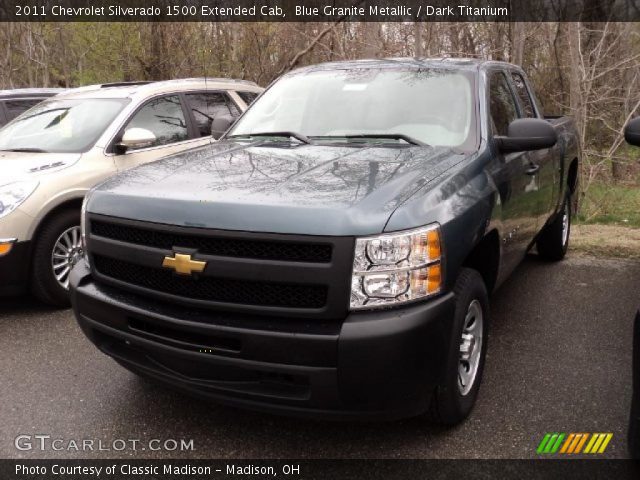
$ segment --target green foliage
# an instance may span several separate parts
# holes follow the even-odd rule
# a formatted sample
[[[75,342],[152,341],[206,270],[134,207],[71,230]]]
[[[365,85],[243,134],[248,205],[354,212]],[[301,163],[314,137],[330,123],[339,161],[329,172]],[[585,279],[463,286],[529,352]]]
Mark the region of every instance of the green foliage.
[[[581,200],[581,205],[577,220],[583,223],[596,223],[613,224],[640,228],[640,187],[633,185],[615,185],[598,183],[591,185]]]

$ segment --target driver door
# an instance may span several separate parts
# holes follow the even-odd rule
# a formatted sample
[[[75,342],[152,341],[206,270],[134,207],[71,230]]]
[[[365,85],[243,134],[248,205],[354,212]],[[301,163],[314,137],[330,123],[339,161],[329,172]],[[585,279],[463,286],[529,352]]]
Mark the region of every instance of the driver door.
[[[538,181],[536,172],[532,171],[529,152],[500,153],[496,150],[500,163],[499,171],[495,178],[499,192],[502,215],[502,227],[501,238],[505,271],[511,271],[521,260],[535,236],[537,224]],[[516,99],[504,72],[500,71],[495,71],[490,74],[489,93],[489,111],[494,135],[506,136],[509,124],[514,120],[520,117],[517,106]]]
[[[559,196],[561,158],[560,149],[557,145],[549,149],[538,150],[529,152],[532,168],[538,167],[538,172],[530,177],[536,188],[537,204],[537,230],[541,229],[556,209],[556,200]],[[527,118],[539,118],[535,110],[528,87],[523,76],[517,71],[510,72],[515,92],[519,100],[521,115]]]

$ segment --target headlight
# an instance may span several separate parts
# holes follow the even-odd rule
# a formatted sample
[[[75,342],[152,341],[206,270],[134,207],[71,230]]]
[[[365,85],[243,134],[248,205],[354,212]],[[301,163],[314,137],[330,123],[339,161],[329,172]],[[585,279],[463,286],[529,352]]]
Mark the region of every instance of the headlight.
[[[0,219],[13,211],[29,197],[38,186],[38,181],[19,181],[0,186]]]
[[[441,235],[439,225],[433,224],[415,230],[356,239],[356,243],[352,277],[350,307],[356,309],[395,305],[440,293],[442,286],[442,266]]]

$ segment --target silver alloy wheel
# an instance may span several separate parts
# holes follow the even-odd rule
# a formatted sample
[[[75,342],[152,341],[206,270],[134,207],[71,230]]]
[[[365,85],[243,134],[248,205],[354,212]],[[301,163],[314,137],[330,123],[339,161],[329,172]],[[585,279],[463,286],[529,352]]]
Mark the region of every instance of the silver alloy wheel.
[[[463,396],[469,393],[474,384],[478,369],[482,350],[483,330],[483,313],[481,303],[475,298],[469,305],[466,313],[459,351],[458,382],[459,391]]]
[[[81,241],[81,233],[80,226],[73,226],[64,231],[58,238],[55,243],[52,251],[51,262],[53,274],[60,286],[66,290],[69,288],[69,275],[72,268],[82,257],[83,253]]]
[[[569,213],[569,201],[566,199],[562,214],[562,244],[563,248],[567,243],[568,241],[569,231],[569,224],[570,220]]]

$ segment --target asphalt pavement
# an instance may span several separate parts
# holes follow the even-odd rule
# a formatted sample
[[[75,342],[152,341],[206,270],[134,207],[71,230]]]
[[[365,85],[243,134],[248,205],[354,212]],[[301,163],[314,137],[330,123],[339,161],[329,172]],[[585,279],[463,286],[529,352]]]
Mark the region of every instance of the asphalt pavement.
[[[46,308],[29,298],[0,299],[0,458],[8,458],[340,458],[536,458],[536,447],[546,432],[612,432],[613,438],[602,458],[626,457],[626,432],[631,393],[632,316],[640,305],[640,262],[570,255],[565,261],[555,264],[544,263],[531,254],[492,298],[492,325],[484,379],[475,411],[465,423],[451,430],[430,425],[420,418],[390,423],[343,423],[302,420],[245,411],[206,403],[138,378],[101,353],[82,336],[71,311]],[[94,450],[75,451],[82,440],[93,440]],[[57,451],[52,448],[53,439],[60,439]],[[183,439],[186,450],[175,448]],[[50,436],[39,441],[34,435]]]

